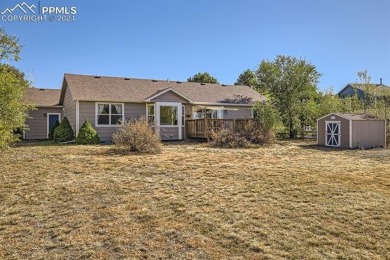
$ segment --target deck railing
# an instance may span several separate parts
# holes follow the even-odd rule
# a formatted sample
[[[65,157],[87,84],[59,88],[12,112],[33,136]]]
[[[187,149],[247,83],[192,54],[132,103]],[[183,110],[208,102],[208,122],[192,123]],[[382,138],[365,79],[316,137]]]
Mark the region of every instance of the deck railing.
[[[238,132],[243,129],[245,124],[249,119],[190,119],[186,121],[186,131],[187,137],[198,138],[207,138],[211,137],[212,131],[218,131],[222,129],[231,129]]]

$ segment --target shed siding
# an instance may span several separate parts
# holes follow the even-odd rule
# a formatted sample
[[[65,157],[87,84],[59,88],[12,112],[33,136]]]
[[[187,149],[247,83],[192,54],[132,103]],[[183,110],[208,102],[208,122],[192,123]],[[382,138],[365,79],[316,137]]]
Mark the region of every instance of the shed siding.
[[[352,134],[352,148],[368,148],[385,146],[385,121],[383,120],[373,121],[375,120],[359,121],[357,120],[352,122],[353,131]]]
[[[79,110],[80,114],[79,118],[80,122],[79,125],[81,126],[86,118],[92,124],[98,133],[101,141],[110,142],[112,141],[112,134],[117,130],[118,126],[113,126],[109,127],[105,126],[104,127],[95,125],[95,102],[79,101]],[[126,120],[134,118],[138,118],[142,116],[146,116],[146,105],[143,103],[124,103],[124,115]]]
[[[151,102],[171,102],[184,103],[188,102],[187,100],[183,99],[183,98],[172,91],[169,91],[151,100]]]
[[[48,135],[47,128],[47,117],[44,116],[44,114],[53,113],[60,113],[61,115],[62,109],[63,108],[37,108],[37,110],[29,111],[29,117],[32,117],[27,119],[26,120],[26,124],[29,128],[30,129],[25,132],[25,139],[47,139],[47,133]]]
[[[224,111],[223,116],[224,119],[245,119],[252,118],[252,111],[250,107],[234,107],[239,110],[230,110]]]
[[[64,108],[64,112],[63,116],[65,117],[66,116],[67,117],[74,132],[75,134],[76,132],[76,103],[73,99],[71,93],[68,86],[66,89],[64,99],[64,105],[63,103]]]
[[[340,121],[341,139],[341,147],[344,148],[349,148],[349,120],[340,117],[335,115],[330,115],[326,117],[319,120],[318,121],[318,125],[317,129],[318,139],[317,141],[319,145],[325,145],[326,143],[325,139],[326,127],[326,121]],[[331,119],[331,117],[335,117],[335,119]]]

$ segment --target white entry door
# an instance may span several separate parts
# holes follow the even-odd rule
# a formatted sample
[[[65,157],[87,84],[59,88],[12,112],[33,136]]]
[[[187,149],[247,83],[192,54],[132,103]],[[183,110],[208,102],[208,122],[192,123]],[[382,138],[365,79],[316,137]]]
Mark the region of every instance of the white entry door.
[[[341,139],[340,122],[336,122],[332,121],[330,122],[326,122],[326,129],[325,138],[326,146],[339,147],[340,147],[341,143]]]
[[[160,132],[160,135],[163,140],[176,139],[183,139],[182,134],[182,123],[183,118],[182,111],[182,103],[160,102],[156,102],[155,106],[156,110],[156,123],[158,128]]]

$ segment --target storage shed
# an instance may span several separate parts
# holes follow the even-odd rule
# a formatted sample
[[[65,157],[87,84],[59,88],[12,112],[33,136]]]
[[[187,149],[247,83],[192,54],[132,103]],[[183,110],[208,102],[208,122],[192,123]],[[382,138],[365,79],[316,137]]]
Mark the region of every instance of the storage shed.
[[[364,114],[337,113],[333,113],[317,119],[317,140],[319,145],[344,148],[361,148],[386,147],[386,121]]]

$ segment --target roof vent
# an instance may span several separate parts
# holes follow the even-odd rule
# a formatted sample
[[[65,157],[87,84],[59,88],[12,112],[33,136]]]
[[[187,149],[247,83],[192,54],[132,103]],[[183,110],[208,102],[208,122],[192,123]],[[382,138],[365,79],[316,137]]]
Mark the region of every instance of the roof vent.
[[[94,78],[102,78],[99,76],[94,76]]]
[[[130,80],[130,78],[124,78],[124,80]]]
[[[206,84],[202,82],[201,85],[206,85]]]
[[[228,85],[224,84],[222,84],[223,87],[224,85],[224,87]]]
[[[152,82],[157,82],[157,80],[153,79]]]
[[[46,89],[41,88],[38,90],[43,91]]]
[[[183,82],[179,81],[176,81],[176,83],[178,83],[179,84]]]

